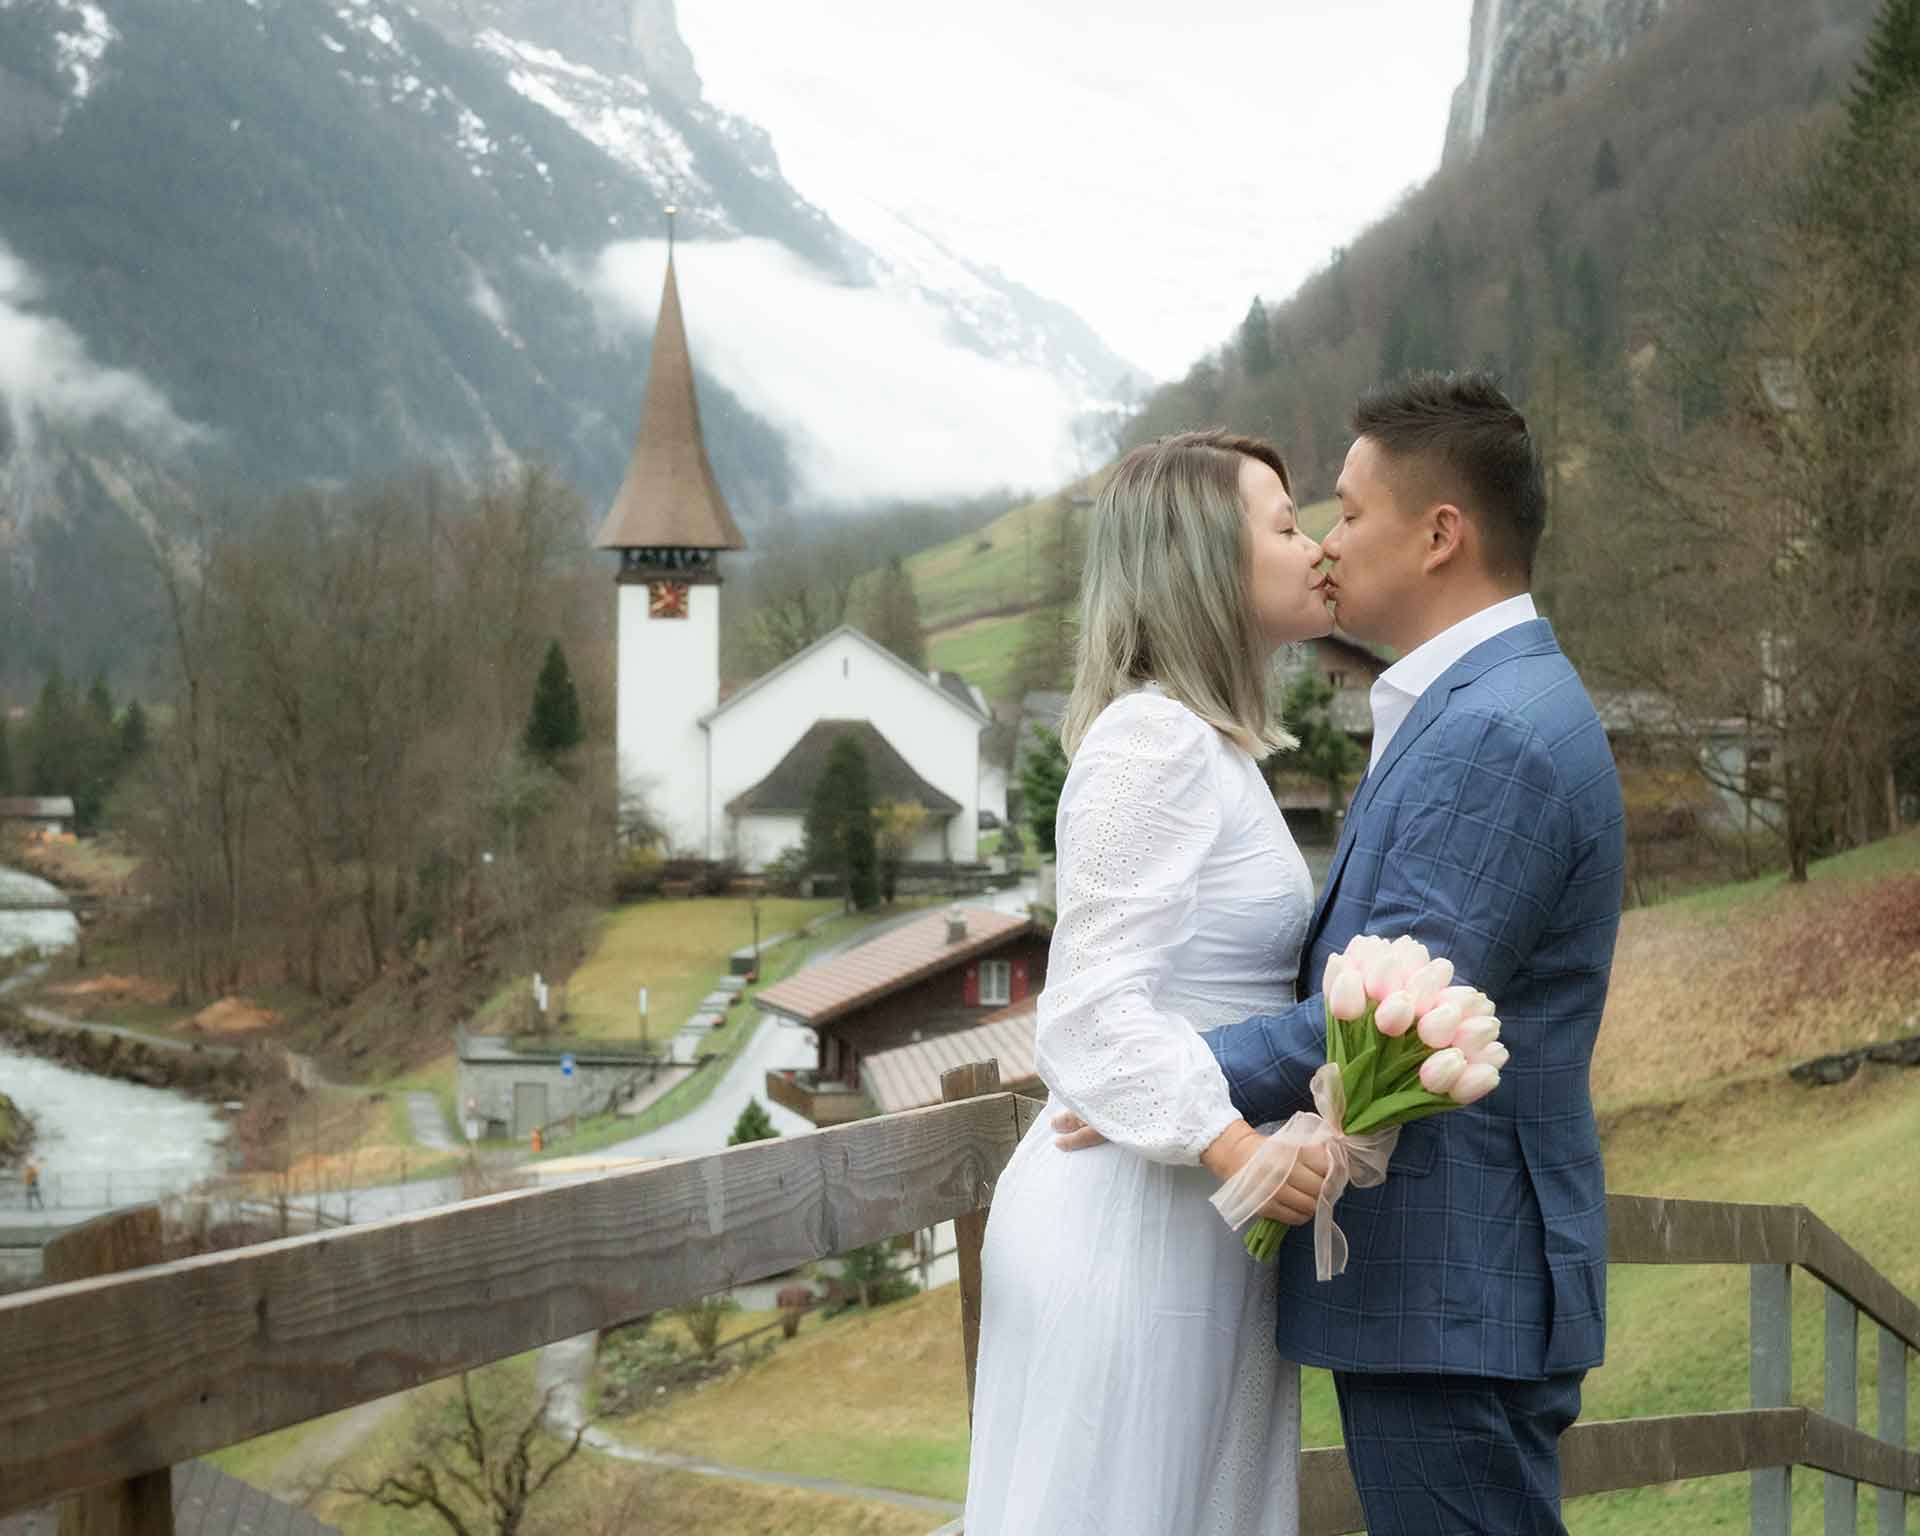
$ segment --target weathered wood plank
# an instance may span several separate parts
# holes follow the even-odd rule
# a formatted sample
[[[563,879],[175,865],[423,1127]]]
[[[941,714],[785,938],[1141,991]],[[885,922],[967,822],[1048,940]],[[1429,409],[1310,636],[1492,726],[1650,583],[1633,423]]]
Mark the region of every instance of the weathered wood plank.
[[[867,1243],[957,1217],[974,1208],[1012,1151],[1015,1122],[1010,1095],[992,1095],[550,1189],[511,1192],[432,1211],[0,1298],[0,1514],[31,1507],[52,1496],[160,1468],[255,1436]]]
[[[1856,1483],[1898,1489],[1909,1494],[1920,1494],[1920,1454],[1881,1441],[1863,1430],[1837,1422],[1823,1414],[1809,1412],[1801,1458],[1802,1464]]]
[[[1900,1291],[1824,1221],[1810,1211],[1805,1213],[1799,1263],[1903,1340],[1909,1348],[1920,1349],[1920,1305]]]
[[[1801,1455],[1807,1411],[1799,1406],[1594,1422],[1576,1425],[1561,1438],[1563,1496],[1575,1497],[1691,1479],[1795,1464]]]
[[[165,1234],[161,1211],[155,1204],[104,1214],[58,1235],[43,1251],[42,1272],[47,1283],[68,1282],[131,1271],[162,1262],[165,1251]],[[58,1506],[58,1536],[175,1536],[171,1468],[163,1467],[73,1495]]]
[[[1788,1264],[1796,1261],[1800,1249],[1804,1207],[1670,1199],[1614,1194],[1608,1198],[1609,1262],[1632,1264]]]
[[[990,1196],[990,1186],[974,1211],[955,1217],[956,1258],[958,1262],[964,1359],[969,1419],[971,1425],[978,1356],[982,1289],[982,1254],[987,1217],[985,1206]],[[941,1074],[942,1100],[951,1103],[995,1092],[1000,1085],[998,1060],[988,1060],[950,1069]]]
[[[1344,1536],[1364,1530],[1364,1516],[1345,1451],[1336,1447],[1304,1450],[1300,1459],[1301,1520],[1302,1536]]]

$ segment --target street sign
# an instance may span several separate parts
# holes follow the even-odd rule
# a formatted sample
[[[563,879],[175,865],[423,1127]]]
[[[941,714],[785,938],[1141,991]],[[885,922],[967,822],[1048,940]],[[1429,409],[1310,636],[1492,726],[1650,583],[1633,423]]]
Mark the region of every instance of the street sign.
[[[561,1055],[560,1064],[563,1077],[570,1077],[574,1074],[575,1064],[575,1057],[570,1053]]]

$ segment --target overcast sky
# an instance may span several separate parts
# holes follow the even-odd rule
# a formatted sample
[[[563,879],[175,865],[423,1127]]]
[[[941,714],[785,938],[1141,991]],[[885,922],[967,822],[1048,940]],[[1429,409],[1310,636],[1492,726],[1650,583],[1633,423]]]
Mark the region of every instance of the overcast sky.
[[[711,99],[769,130],[790,182],[831,214],[863,197],[900,212],[959,251],[1075,308],[1116,351],[1160,378],[1176,376],[1235,325],[1255,292],[1278,300],[1438,164],[1451,91],[1466,71],[1471,0],[984,0],[944,6],[888,0],[771,5],[765,0],[680,0],[680,21]]]

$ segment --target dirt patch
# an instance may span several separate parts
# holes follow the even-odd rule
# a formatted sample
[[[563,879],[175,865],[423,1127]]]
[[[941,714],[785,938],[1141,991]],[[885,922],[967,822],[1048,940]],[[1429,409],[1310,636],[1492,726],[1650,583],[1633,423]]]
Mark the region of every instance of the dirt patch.
[[[1654,908],[1627,914],[1592,1072],[1595,1098],[1602,1106],[1673,1099],[1709,1082],[1765,1073],[1821,1053],[1849,1049],[1920,1029],[1920,876],[1868,884],[1787,886],[1725,912]]]
[[[190,1027],[198,1031],[215,1035],[244,1035],[268,1029],[281,1021],[279,1015],[242,997],[229,997],[220,999],[199,1012],[190,1022]]]
[[[103,1007],[128,1003],[164,1005],[171,999],[172,989],[166,982],[137,976],[103,973],[83,979],[45,987],[46,995],[60,999],[68,1011],[82,1013]]]

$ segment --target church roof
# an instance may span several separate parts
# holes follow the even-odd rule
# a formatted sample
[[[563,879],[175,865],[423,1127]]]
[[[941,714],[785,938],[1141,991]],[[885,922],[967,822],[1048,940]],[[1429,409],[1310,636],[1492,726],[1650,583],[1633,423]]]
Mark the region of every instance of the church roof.
[[[805,814],[835,742],[842,735],[853,735],[865,751],[873,802],[916,801],[935,817],[948,817],[961,813],[961,805],[922,778],[872,723],[864,720],[824,720],[815,723],[764,779],[729,802],[727,809],[731,815]]]
[[[852,639],[920,683],[934,694],[982,724],[992,724],[992,716],[973,701],[970,689],[965,698],[943,686],[926,673],[908,663],[852,625],[844,623],[763,675],[725,696],[715,709],[701,718],[703,727],[773,684],[786,673],[797,668],[816,652],[839,642],[843,637]]]
[[[640,430],[624,479],[595,539],[599,549],[672,548],[739,550],[747,547],[714,477],[704,445],[691,361],[671,255],[654,336]]]

